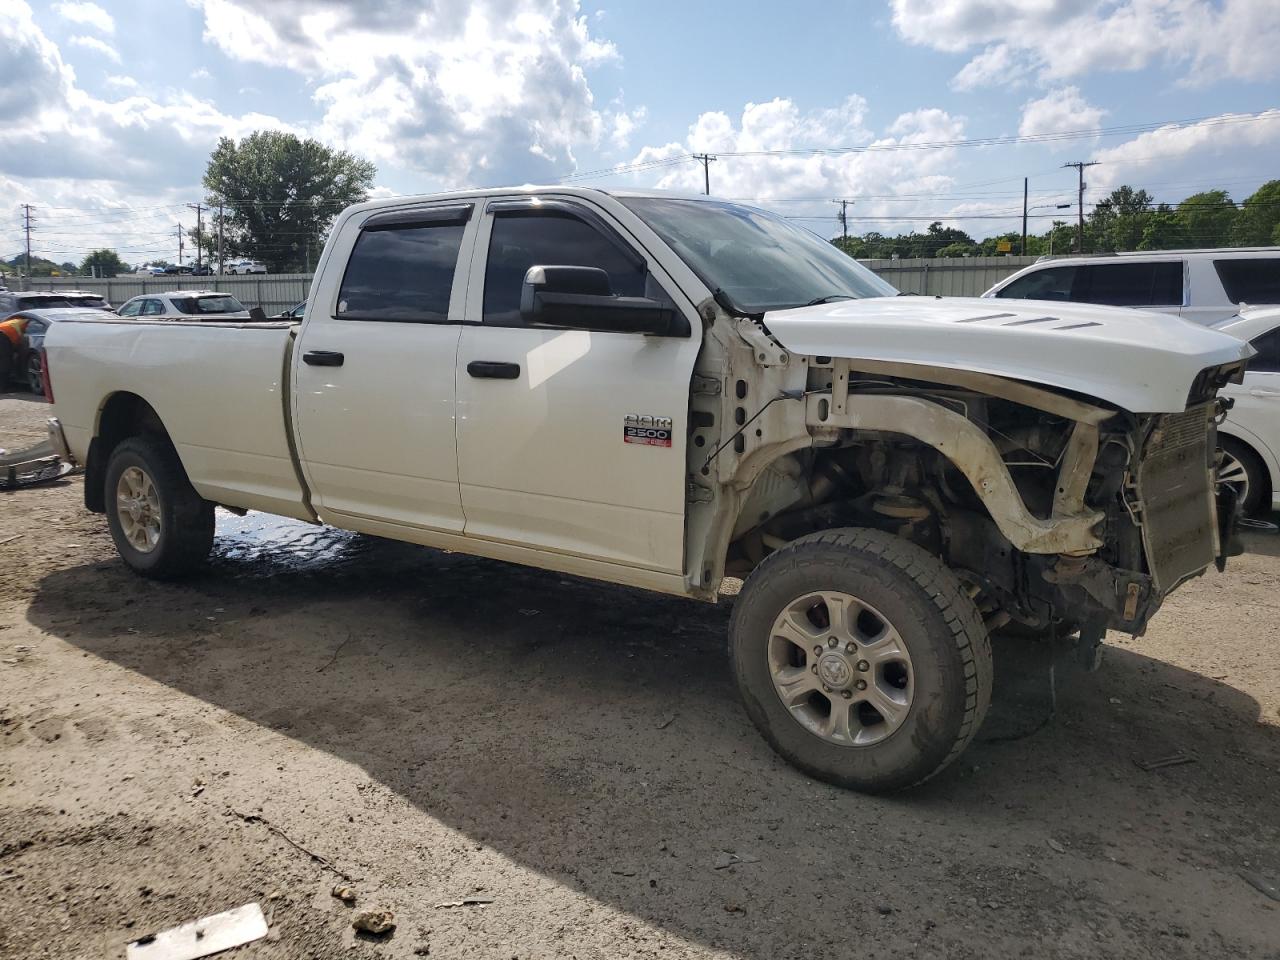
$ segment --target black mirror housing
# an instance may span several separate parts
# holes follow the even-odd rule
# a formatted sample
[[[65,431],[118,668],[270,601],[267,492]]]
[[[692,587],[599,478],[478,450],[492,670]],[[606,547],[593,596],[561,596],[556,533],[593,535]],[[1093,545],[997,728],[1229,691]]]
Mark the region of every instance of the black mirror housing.
[[[668,336],[689,336],[688,324],[672,305],[648,297],[620,297],[614,295],[607,272],[595,267],[538,265],[530,268],[525,274],[521,298],[521,315],[526,325],[614,332],[629,332]]]

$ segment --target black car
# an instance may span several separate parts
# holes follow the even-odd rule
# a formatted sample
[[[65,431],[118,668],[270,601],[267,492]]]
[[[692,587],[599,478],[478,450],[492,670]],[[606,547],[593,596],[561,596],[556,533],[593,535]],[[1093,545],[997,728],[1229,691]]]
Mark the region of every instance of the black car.
[[[100,320],[104,318],[103,311],[94,308],[58,306],[59,307],[21,310],[4,319],[9,319],[14,316],[27,320],[26,325],[9,367],[9,379],[24,385],[34,393],[43,393],[43,341],[50,325],[61,320]],[[10,346],[6,339],[0,349]],[[1,390],[8,384],[0,384]]]
[[[188,265],[171,265],[165,266],[163,271],[165,275],[191,275],[195,269]]]

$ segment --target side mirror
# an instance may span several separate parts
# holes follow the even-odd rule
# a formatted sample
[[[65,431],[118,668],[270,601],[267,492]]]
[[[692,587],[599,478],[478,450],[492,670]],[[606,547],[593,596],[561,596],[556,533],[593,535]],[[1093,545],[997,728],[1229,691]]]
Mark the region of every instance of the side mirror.
[[[264,310],[260,306],[256,306],[249,309],[249,319],[253,322],[262,322],[268,320]]]
[[[521,297],[521,316],[527,325],[609,332],[631,332],[658,335],[688,335],[688,324],[673,306],[648,297],[622,297],[614,295],[607,272],[599,268],[579,266],[538,265],[529,268],[524,278]]]

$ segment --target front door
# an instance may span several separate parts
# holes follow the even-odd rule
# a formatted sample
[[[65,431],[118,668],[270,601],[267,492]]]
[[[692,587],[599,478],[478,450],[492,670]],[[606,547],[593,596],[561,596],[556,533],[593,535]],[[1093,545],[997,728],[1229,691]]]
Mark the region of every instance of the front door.
[[[346,267],[322,273],[322,286],[315,290],[293,355],[294,411],[300,458],[320,519],[360,528],[347,517],[460,533],[463,523],[458,484],[454,421],[454,374],[466,279],[458,264],[474,227],[469,203],[373,213],[356,233],[345,232],[329,259]]]
[[[522,284],[528,268],[535,265],[592,266],[607,271],[614,295],[666,298],[675,286],[603,212],[578,201],[491,201],[481,223],[457,365],[459,478],[467,535],[663,572],[682,573],[689,384],[700,341],[692,337],[526,327],[520,311]],[[693,331],[701,325],[690,312]]]

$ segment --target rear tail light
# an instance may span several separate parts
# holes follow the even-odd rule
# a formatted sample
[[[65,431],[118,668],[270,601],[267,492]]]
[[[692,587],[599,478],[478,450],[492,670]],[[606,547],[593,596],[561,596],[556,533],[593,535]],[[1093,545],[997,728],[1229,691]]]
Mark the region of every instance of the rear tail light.
[[[42,351],[40,359],[41,361],[41,378],[43,393],[48,403],[54,404],[54,395],[51,381],[48,358],[48,353]]]

